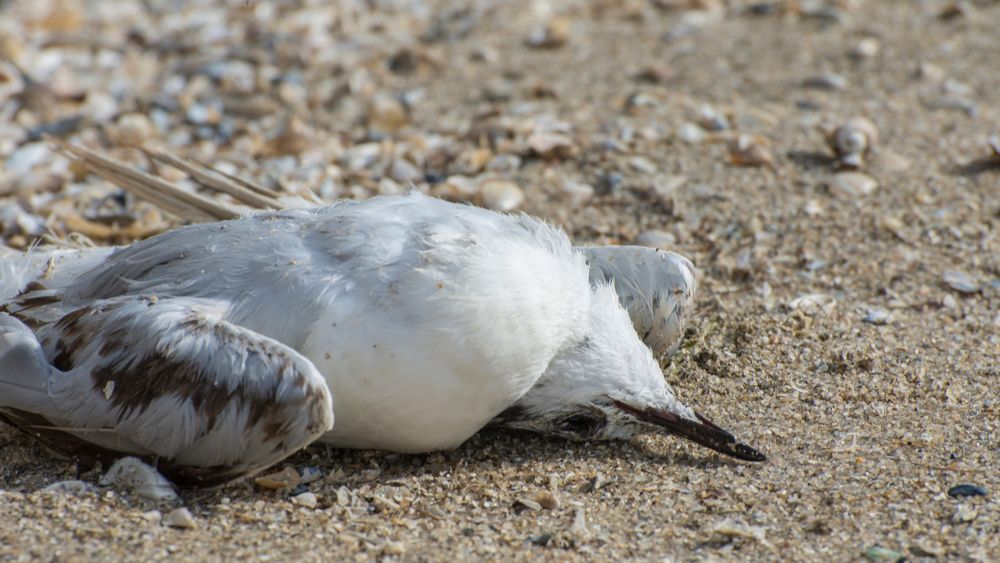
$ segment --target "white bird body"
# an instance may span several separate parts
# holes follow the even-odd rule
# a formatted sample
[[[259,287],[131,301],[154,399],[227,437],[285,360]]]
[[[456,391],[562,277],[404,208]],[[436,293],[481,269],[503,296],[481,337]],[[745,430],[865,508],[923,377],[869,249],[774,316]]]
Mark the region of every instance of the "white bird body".
[[[29,431],[54,448],[79,456],[96,447],[101,455],[139,454],[163,459],[171,477],[200,484],[225,480],[264,468],[317,439],[339,446],[413,452],[454,448],[493,419],[511,426],[570,436],[622,438],[651,423],[743,460],[764,458],[675,399],[650,351],[639,338],[613,287],[589,270],[583,252],[575,251],[562,231],[526,216],[504,215],[413,194],[306,209],[260,213],[221,223],[192,225],[116,250],[59,251],[47,255],[5,257],[0,273],[0,373],[0,418]],[[663,347],[683,333],[670,327],[682,314],[656,312],[684,292],[647,290],[645,284],[676,278],[674,257],[637,253],[628,268],[598,259],[634,281],[625,292],[658,303],[646,316]],[[580,432],[564,425],[580,412],[601,414],[598,428]],[[679,277],[693,292],[693,279],[683,267]]]
[[[46,360],[58,368],[39,376],[51,395],[66,386],[75,404],[5,393],[0,406],[35,411],[57,426],[112,425],[116,432],[78,436],[106,447],[109,433],[119,448],[186,460],[197,459],[216,438],[206,441],[189,432],[177,444],[145,431],[151,417],[178,418],[193,399],[166,389],[141,401],[114,402],[128,383],[149,377],[147,359],[160,354],[163,342],[184,341],[192,327],[181,319],[187,315],[283,348],[310,372],[320,373],[330,392],[333,411],[340,421],[322,440],[341,446],[419,451],[454,448],[527,392],[558,353],[585,336],[591,294],[587,265],[562,232],[525,216],[506,216],[414,195],[304,210],[264,213],[234,221],[183,228],[95,259],[76,255],[88,267],[67,267],[64,275],[36,279],[26,292],[6,303],[7,310],[34,328]],[[225,345],[216,325],[197,335],[208,343],[190,349],[187,359],[195,365],[211,365]],[[148,333],[149,338],[118,342],[114,352],[109,331],[122,324],[130,326],[130,335]],[[232,387],[247,371],[219,369],[210,385]],[[117,408],[129,411],[129,416],[99,417]],[[147,415],[137,423],[128,418],[141,410]],[[115,371],[115,377],[97,377],[102,372]],[[38,259],[21,267],[39,268]],[[68,251],[50,258],[63,260]]]

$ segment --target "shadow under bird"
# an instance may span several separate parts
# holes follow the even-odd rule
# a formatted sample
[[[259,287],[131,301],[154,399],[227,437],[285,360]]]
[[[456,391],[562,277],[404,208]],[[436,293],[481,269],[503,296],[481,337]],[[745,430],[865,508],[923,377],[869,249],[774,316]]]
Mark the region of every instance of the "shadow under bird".
[[[651,351],[640,339],[613,283],[593,276],[582,251],[574,250],[564,232],[529,217],[506,215],[411,194],[297,210],[257,213],[235,220],[186,226],[124,248],[59,251],[40,259],[24,255],[5,258],[0,271],[0,417],[56,450],[81,459],[109,459],[126,455],[145,456],[178,483],[206,484],[226,481],[265,468],[317,439],[337,446],[417,452],[454,448],[495,418],[510,426],[575,437],[622,438],[648,428],[662,429],[739,459],[762,461],[765,457],[682,404],[667,384]]]

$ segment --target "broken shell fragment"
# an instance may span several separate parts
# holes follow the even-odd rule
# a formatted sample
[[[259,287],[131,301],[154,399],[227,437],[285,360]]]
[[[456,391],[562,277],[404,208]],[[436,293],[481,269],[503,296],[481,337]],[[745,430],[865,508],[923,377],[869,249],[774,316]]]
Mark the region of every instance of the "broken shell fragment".
[[[122,489],[131,491],[140,496],[155,501],[174,502],[179,499],[170,482],[149,465],[134,457],[124,457],[115,462],[101,479],[100,484],[104,486],[115,486]]]
[[[255,478],[255,482],[257,486],[263,489],[277,490],[280,489],[293,489],[301,483],[301,478],[296,470],[289,466],[277,472]]]

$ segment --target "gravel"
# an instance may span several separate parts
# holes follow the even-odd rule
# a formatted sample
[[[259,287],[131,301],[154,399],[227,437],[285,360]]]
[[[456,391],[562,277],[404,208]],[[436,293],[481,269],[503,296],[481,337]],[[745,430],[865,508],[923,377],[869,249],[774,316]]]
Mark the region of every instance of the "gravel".
[[[769,455],[763,465],[741,464],[668,437],[648,436],[629,443],[572,443],[486,429],[455,451],[418,455],[309,448],[265,473],[309,478],[308,488],[257,486],[251,478],[213,490],[181,490],[177,507],[99,482],[104,471],[61,461],[9,427],[0,427],[0,559],[118,560],[349,559],[548,559],[801,560],[1000,559],[1000,401],[1000,190],[1000,166],[988,142],[1000,123],[1000,77],[987,53],[1000,52],[1000,6],[995,2],[906,1],[752,2],[425,0],[321,3],[36,0],[0,4],[0,243],[21,250],[39,240],[78,244],[120,244],[174,227],[183,221],[73,168],[44,142],[43,133],[100,149],[138,167],[154,166],[131,143],[205,162],[278,191],[287,205],[311,196],[362,198],[410,189],[538,215],[564,227],[578,243],[666,245],[690,257],[703,272],[693,327],[664,374],[684,400]],[[837,190],[828,187],[839,165],[826,133],[860,115],[878,126],[878,145]],[[160,163],[159,173],[184,186],[185,172]],[[990,493],[953,498],[956,484],[972,485]],[[807,86],[816,77],[839,77],[832,89]]]

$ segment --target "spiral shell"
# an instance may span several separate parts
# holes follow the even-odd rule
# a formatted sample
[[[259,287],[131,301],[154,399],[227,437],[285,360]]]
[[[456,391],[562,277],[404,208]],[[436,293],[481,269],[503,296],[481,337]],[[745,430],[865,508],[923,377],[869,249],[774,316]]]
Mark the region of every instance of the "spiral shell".
[[[863,117],[854,117],[834,129],[828,136],[829,143],[837,155],[837,162],[840,167],[856,169],[861,168],[864,163],[864,156],[871,152],[878,142],[878,130],[874,123]]]

